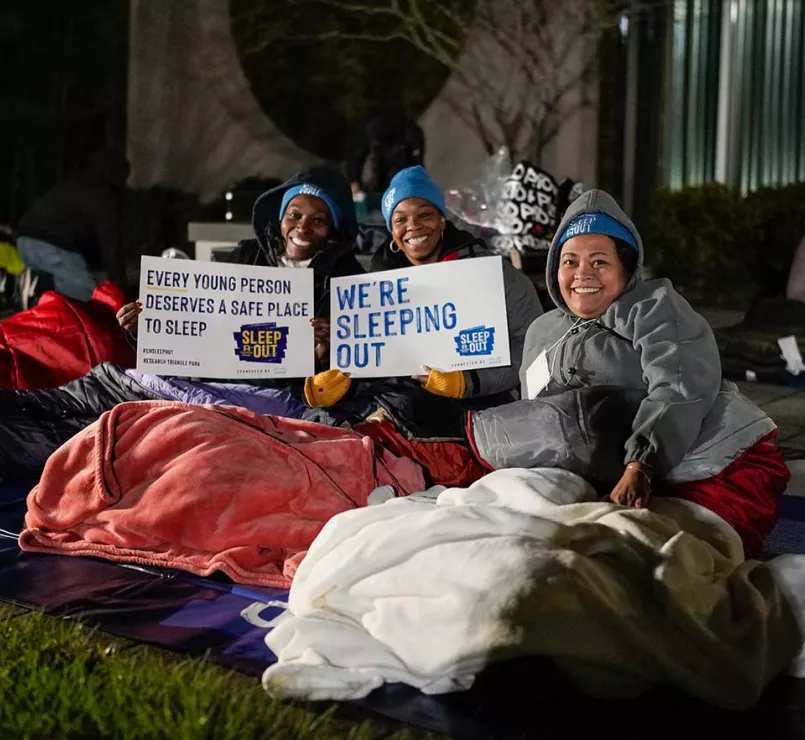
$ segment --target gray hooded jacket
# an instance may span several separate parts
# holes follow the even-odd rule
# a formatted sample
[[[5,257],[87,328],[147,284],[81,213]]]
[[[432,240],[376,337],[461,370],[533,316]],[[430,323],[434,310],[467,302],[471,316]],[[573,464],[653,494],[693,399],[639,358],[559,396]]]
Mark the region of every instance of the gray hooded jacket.
[[[639,403],[625,445],[624,462],[638,460],[654,467],[658,474],[670,482],[703,479],[717,474],[744,451],[775,428],[773,422],[738,391],[734,383],[722,382],[719,352],[710,326],[665,279],[642,280],[643,244],[638,231],[611,196],[597,189],[584,194],[571,205],[559,226],[549,252],[546,273],[549,292],[557,308],[534,320],[526,335],[520,376],[523,399],[530,398],[526,372],[542,352],[546,350],[551,381],[538,395],[541,400],[575,389],[607,386],[646,394]],[[570,312],[560,293],[557,275],[560,253],[559,238],[570,221],[581,214],[603,212],[616,219],[633,234],[639,249],[636,271],[621,296],[596,321],[582,321]],[[507,433],[505,445],[495,445],[497,421],[492,411],[475,416],[473,423],[476,443],[483,458],[495,468],[528,463],[522,456],[530,445],[520,444]],[[521,401],[520,434],[529,426],[526,417],[538,413],[539,403]]]

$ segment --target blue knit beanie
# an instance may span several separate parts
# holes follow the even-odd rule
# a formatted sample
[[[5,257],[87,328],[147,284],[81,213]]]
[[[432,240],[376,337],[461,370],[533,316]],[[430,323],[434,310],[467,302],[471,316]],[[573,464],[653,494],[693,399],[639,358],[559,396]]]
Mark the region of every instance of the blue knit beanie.
[[[584,213],[571,220],[559,238],[558,243],[559,248],[568,240],[576,236],[584,234],[602,234],[622,241],[638,250],[638,245],[631,231],[614,218],[604,213],[597,213]]]
[[[289,188],[285,193],[281,202],[279,217],[281,222],[288,205],[292,199],[298,195],[307,195],[319,198],[326,204],[330,212],[333,222],[334,228],[338,229],[340,224],[341,216],[341,210],[335,201],[327,195],[323,189],[315,185],[307,183],[305,183]]]
[[[398,204],[404,200],[411,198],[420,198],[430,203],[445,216],[445,199],[442,191],[422,166],[418,165],[401,170],[393,177],[388,188],[383,195],[381,206],[387,229],[391,232],[391,217]]]

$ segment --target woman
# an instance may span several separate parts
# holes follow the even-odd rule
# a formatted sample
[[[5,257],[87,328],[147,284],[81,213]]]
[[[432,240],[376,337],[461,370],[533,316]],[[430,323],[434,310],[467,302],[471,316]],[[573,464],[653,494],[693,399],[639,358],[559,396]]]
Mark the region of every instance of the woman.
[[[382,199],[382,212],[391,238],[374,255],[370,271],[388,270],[491,255],[482,241],[457,228],[446,220],[445,200],[442,192],[423,167],[415,166],[402,170],[394,176]],[[543,312],[535,288],[529,279],[504,260],[503,269],[511,358],[511,366],[470,371],[443,372],[437,369],[425,368],[427,374],[414,377],[430,393],[455,399],[489,397],[499,394],[511,394],[519,384],[518,373],[525,335],[529,325]],[[306,399],[310,405],[320,406],[331,405],[341,399],[349,388],[349,379],[334,369],[316,376],[306,385]]]
[[[349,182],[338,171],[319,166],[298,174],[279,186],[266,192],[256,201],[253,211],[253,225],[256,238],[244,241],[225,258],[226,262],[247,265],[312,269],[314,273],[314,303],[315,350],[318,364],[327,366],[329,358],[329,340],[330,278],[364,273],[354,254],[354,245],[357,234],[357,221]],[[142,305],[138,302],[127,304],[118,313],[118,320],[122,327],[134,334]]]
[[[631,221],[607,193],[592,189],[573,202],[558,229],[549,251],[546,273],[549,292],[557,308],[538,318],[530,327],[525,341],[521,374],[524,398],[551,396],[572,389],[599,386],[639,390],[646,394],[639,403],[624,450],[622,475],[609,496],[614,503],[637,507],[646,506],[653,490],[694,501],[721,515],[738,531],[749,554],[758,554],[775,521],[778,503],[790,476],[774,439],[777,431],[770,419],[722,379],[719,354],[711,327],[665,279],[642,281],[643,249],[641,238]]]

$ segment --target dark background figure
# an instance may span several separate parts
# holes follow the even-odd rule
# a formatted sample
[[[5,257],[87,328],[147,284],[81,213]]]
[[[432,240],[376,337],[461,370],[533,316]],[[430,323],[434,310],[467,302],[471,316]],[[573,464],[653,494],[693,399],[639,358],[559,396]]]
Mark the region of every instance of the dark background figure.
[[[423,164],[425,143],[423,130],[416,122],[399,110],[385,108],[370,115],[356,138],[347,162],[347,176],[350,181],[353,193],[364,192],[380,194],[386,190],[392,177],[401,170],[411,166]]]
[[[17,247],[26,266],[34,272],[47,277],[57,291],[71,298],[85,301],[90,299],[97,282],[92,271],[101,271],[125,290],[127,286],[124,255],[122,251],[119,214],[123,193],[131,169],[122,151],[108,147],[93,151],[82,170],[54,187],[32,205],[21,218],[18,229]]]

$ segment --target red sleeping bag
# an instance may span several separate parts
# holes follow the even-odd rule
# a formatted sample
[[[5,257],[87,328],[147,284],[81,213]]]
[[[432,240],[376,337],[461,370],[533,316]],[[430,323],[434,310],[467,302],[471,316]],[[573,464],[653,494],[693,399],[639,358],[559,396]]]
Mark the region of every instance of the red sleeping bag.
[[[107,361],[130,367],[135,361],[134,350],[127,342],[114,314],[125,302],[124,292],[112,282],[104,282],[96,288],[89,302],[75,301],[53,291],[46,291],[36,306],[12,316],[0,323],[0,387],[22,390],[57,387],[89,372],[92,367]]]

